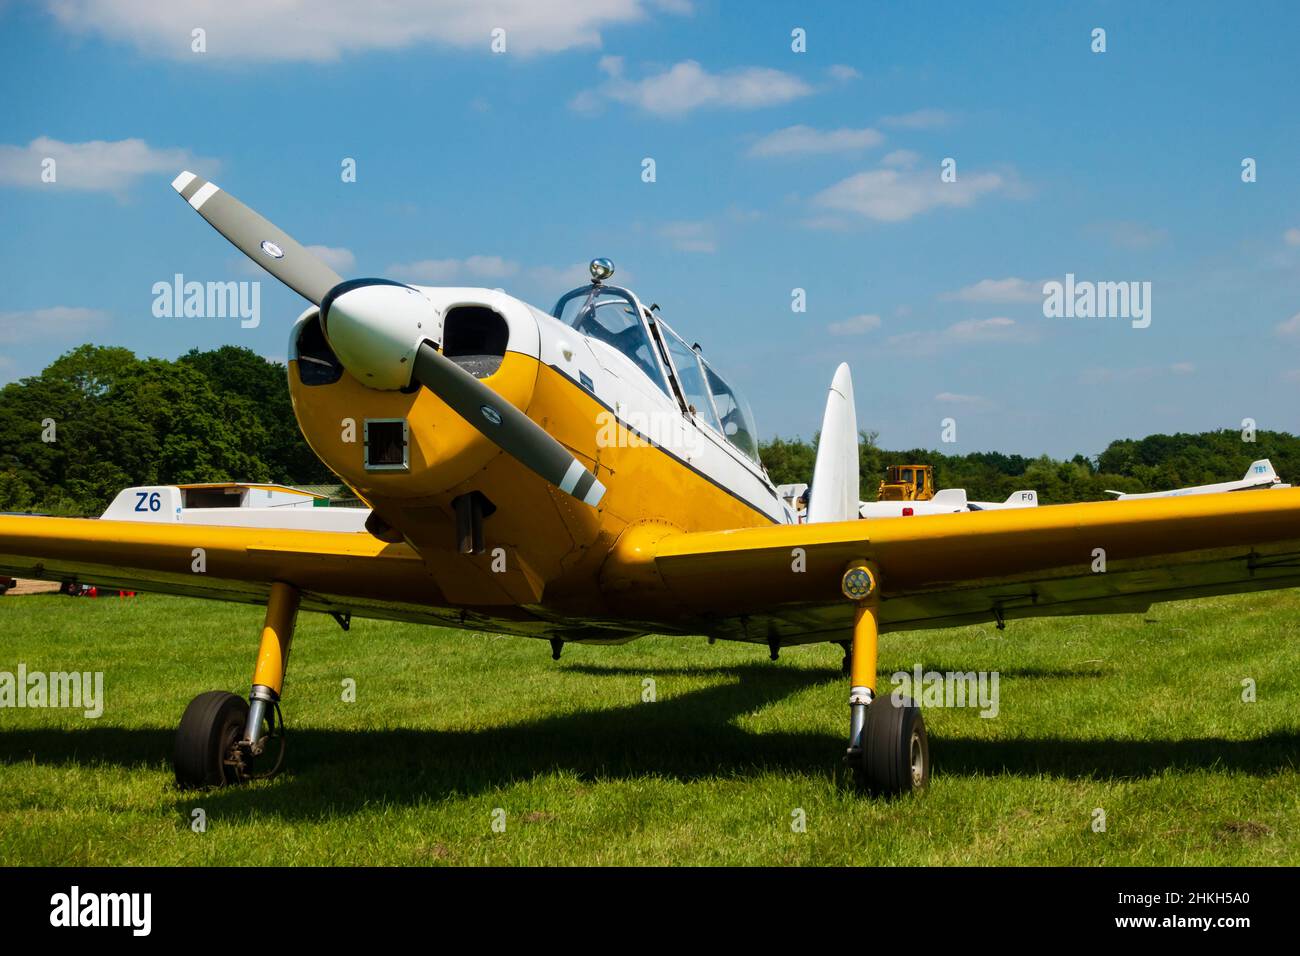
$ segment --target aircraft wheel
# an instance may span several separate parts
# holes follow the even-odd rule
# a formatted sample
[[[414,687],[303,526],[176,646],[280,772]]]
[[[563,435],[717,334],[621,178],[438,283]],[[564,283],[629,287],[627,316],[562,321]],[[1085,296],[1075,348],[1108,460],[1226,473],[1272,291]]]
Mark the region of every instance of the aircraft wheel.
[[[860,787],[875,795],[896,796],[922,790],[927,786],[930,776],[930,760],[928,738],[920,708],[906,697],[898,706],[889,694],[875,700],[867,708],[861,751],[858,755],[857,778]]]
[[[236,746],[243,736],[250,707],[245,699],[227,691],[210,691],[199,695],[189,704],[179,724],[175,740],[174,767],[177,784],[183,789],[206,788],[241,783],[248,779],[243,764],[243,759]]]

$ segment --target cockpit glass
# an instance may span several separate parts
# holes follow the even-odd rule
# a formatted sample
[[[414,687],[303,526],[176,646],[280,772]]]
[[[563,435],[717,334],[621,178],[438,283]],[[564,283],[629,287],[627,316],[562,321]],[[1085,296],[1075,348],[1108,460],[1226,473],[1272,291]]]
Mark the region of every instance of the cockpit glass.
[[[715,429],[721,431],[721,427],[716,416],[697,353],[660,320],[658,326],[664,336],[664,340],[671,357],[684,397],[695,415]]]
[[[662,390],[668,392],[656,361],[644,323],[638,315],[636,303],[621,293],[610,289],[593,290],[588,289],[571,292],[561,300],[553,314],[560,320],[582,334],[606,343],[624,354]]]
[[[730,442],[754,462],[760,462],[756,431],[752,414],[746,401],[725,382],[702,358],[701,363],[706,373],[707,382],[724,434]]]

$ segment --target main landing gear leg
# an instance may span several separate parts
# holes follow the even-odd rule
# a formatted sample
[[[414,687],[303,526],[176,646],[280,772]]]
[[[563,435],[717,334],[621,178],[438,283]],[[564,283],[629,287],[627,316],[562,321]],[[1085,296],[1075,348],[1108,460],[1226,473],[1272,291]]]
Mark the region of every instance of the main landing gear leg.
[[[876,698],[879,621],[878,571],[865,560],[851,561],[842,578],[842,592],[856,603],[850,659],[850,721],[849,744],[845,759],[861,789],[877,795],[891,796],[918,791],[928,784],[930,769],[928,739],[920,709],[909,699],[894,700],[893,695]]]
[[[300,598],[297,588],[278,581],[271,587],[249,701],[226,691],[210,691],[196,697],[186,709],[177,731],[174,760],[177,783],[183,788],[202,788],[234,784],[275,776],[282,769],[284,754],[284,730],[279,704]],[[269,770],[259,771],[253,764],[273,746],[276,759]]]

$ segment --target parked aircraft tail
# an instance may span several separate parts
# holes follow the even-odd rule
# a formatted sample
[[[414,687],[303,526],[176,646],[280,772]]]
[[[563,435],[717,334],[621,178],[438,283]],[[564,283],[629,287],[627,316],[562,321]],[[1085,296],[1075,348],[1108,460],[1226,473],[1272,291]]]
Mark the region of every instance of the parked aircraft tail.
[[[853,520],[859,516],[859,460],[856,415],[850,369],[846,363],[841,363],[837,369],[829,392],[819,440],[806,519],[808,523]]]
[[[1262,483],[1266,481],[1276,482],[1280,480],[1269,459],[1254,461],[1247,470],[1243,480]]]

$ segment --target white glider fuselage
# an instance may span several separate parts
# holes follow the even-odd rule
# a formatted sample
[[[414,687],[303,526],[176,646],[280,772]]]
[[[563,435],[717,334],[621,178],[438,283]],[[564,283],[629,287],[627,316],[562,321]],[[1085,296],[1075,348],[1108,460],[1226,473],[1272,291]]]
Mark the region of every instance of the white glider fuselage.
[[[1241,480],[1146,493],[1126,493],[1115,491],[1107,492],[1116,495],[1116,500],[1137,500],[1243,491],[1274,488],[1285,488],[1290,486],[1283,483],[1268,459],[1252,462]]]

